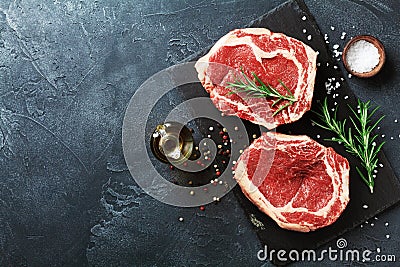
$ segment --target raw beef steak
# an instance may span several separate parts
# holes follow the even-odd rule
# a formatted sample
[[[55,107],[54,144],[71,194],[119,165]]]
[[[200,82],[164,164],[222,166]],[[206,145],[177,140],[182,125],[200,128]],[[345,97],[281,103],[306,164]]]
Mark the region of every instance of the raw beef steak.
[[[317,53],[311,48],[300,41],[280,33],[274,33],[264,28],[247,28],[233,30],[219,40],[204,57],[200,58],[195,66],[199,79],[210,96],[216,107],[226,115],[234,115],[271,129],[281,124],[285,124],[298,120],[304,113],[310,109],[313,93],[316,70],[316,63]],[[246,76],[253,78],[252,73],[256,74],[264,83],[273,86],[283,95],[289,94],[279,81],[280,80],[289,88],[297,101],[274,116],[273,113],[289,102],[284,100],[271,108],[274,98],[249,98],[244,94],[231,94],[232,89],[226,88],[229,82],[234,82],[234,78],[243,71]]]
[[[235,177],[245,195],[263,212],[277,222],[280,227],[287,229],[304,232],[312,231],[329,225],[336,221],[345,208],[349,200],[349,165],[347,160],[338,154],[331,148],[324,147],[307,136],[293,136],[269,132],[256,139],[242,154],[235,167]]]

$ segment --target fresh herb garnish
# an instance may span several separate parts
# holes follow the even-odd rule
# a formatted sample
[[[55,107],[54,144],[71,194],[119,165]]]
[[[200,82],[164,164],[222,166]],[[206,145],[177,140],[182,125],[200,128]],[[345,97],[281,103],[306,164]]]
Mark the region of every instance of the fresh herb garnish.
[[[234,83],[228,83],[227,88],[233,90],[228,94],[237,94],[241,92],[246,93],[246,96],[250,98],[266,98],[270,97],[272,98],[276,98],[270,107],[273,107],[285,99],[289,102],[279,107],[273,114],[274,116],[284,109],[292,104],[297,101],[292,93],[284,83],[280,80],[278,80],[281,85],[286,89],[287,93],[286,95],[283,95],[277,91],[277,89],[267,83],[262,82],[260,78],[253,72],[251,73],[255,80],[253,80],[246,76],[242,68],[240,78],[236,77]],[[256,84],[258,81],[259,85]]]
[[[354,116],[349,118],[356,132],[353,132],[350,126],[346,132],[346,118],[342,121],[337,119],[337,106],[331,116],[328,106],[326,97],[322,105],[321,113],[317,113],[323,124],[318,123],[314,121],[315,124],[324,129],[334,132],[337,136],[327,140],[337,142],[344,145],[346,151],[358,157],[361,161],[361,165],[366,170],[366,176],[357,166],[356,169],[362,179],[367,185],[373,194],[374,182],[374,171],[378,162],[377,156],[385,142],[383,142],[378,145],[376,143],[377,134],[373,135],[372,132],[385,116],[382,116],[373,123],[371,119],[372,117],[379,108],[378,106],[371,110],[371,106],[370,101],[364,102],[358,100],[358,104],[357,111],[350,107],[349,107]]]

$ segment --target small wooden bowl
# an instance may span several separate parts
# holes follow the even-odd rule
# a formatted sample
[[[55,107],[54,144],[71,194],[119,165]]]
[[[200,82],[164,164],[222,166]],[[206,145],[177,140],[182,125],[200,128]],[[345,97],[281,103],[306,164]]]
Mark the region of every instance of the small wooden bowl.
[[[371,77],[377,74],[381,69],[385,62],[386,56],[385,57],[385,52],[383,44],[376,38],[372,36],[368,35],[360,35],[353,38],[348,42],[344,48],[342,55],[342,59],[345,67],[349,73],[355,76],[362,78],[366,78]],[[352,70],[351,69],[348,64],[347,59],[347,55],[348,49],[356,42],[361,40],[364,40],[373,44],[378,50],[380,57],[378,65],[375,68],[368,72],[356,72]]]

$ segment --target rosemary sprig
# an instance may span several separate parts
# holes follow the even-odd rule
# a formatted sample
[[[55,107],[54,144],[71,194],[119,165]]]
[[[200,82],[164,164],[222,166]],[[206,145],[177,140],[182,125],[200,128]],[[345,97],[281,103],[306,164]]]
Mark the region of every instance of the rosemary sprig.
[[[233,90],[228,94],[237,94],[241,92],[246,93],[246,96],[250,98],[276,98],[270,107],[273,107],[285,99],[289,102],[279,107],[273,114],[274,116],[287,107],[293,104],[297,100],[292,93],[284,83],[280,80],[278,80],[281,85],[286,89],[287,93],[286,95],[282,95],[276,88],[267,83],[265,84],[254,72],[250,72],[255,80],[250,79],[244,72],[241,67],[241,78],[236,77],[234,83],[228,83],[227,88]],[[256,82],[259,84],[257,86]]]
[[[377,156],[385,142],[381,142],[378,146],[375,141],[378,135],[376,133],[374,136],[372,132],[385,116],[383,116],[378,119],[372,124],[371,118],[379,108],[378,106],[371,110],[371,106],[370,101],[364,102],[358,99],[358,108],[357,112],[349,106],[354,116],[349,118],[355,130],[355,134],[350,126],[346,132],[346,118],[342,121],[337,119],[337,107],[331,116],[328,108],[327,99],[325,98],[321,109],[321,113],[317,113],[323,124],[313,121],[315,124],[324,129],[334,132],[338,136],[326,140],[342,143],[346,149],[346,151],[358,157],[361,161],[361,165],[366,170],[366,176],[357,166],[356,169],[362,179],[367,185],[373,194],[374,182],[374,170],[377,166],[378,160]]]

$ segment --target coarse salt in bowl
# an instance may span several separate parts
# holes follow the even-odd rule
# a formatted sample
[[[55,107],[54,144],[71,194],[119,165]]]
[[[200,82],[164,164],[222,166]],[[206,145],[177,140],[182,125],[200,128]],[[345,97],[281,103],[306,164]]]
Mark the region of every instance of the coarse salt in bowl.
[[[385,55],[384,48],[382,44],[379,40],[372,36],[368,35],[360,35],[351,39],[346,45],[343,51],[343,61],[346,68],[352,75],[363,78],[371,77],[378,73],[381,69],[385,61]]]

